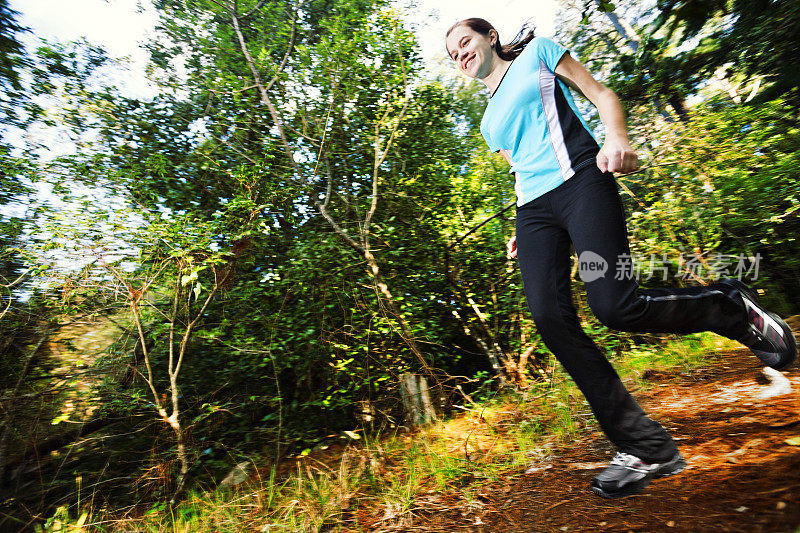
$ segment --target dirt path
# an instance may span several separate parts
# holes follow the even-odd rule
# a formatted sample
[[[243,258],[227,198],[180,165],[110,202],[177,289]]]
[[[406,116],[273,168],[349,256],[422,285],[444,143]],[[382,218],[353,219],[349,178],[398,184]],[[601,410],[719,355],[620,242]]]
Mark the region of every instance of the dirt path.
[[[635,394],[652,418],[662,423],[676,438],[690,466],[682,475],[654,481],[643,493],[618,500],[604,500],[587,490],[592,477],[606,466],[614,451],[600,433],[591,434],[550,456],[544,462],[532,465],[528,472],[512,473],[504,484],[481,488],[476,501],[448,501],[448,495],[440,495],[438,510],[417,515],[412,526],[400,531],[494,532],[627,531],[644,532],[669,531],[715,532],[719,531],[800,532],[800,447],[785,442],[800,435],[800,363],[783,373],[791,381],[793,392],[764,401],[757,396],[767,386],[759,379],[761,367],[747,349],[724,354],[721,362],[703,369],[653,373],[649,379],[653,386]]]

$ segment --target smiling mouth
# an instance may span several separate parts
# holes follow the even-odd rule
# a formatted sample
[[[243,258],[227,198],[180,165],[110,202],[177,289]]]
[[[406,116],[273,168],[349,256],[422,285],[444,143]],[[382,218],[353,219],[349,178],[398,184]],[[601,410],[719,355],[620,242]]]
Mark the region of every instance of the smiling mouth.
[[[472,56],[464,62],[463,67],[464,70],[466,70],[476,57]]]

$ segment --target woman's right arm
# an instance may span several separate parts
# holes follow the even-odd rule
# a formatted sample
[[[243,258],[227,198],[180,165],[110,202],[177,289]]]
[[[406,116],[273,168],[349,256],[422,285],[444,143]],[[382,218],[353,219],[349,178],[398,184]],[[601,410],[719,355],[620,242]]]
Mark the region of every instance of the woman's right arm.
[[[563,55],[555,70],[556,76],[587,98],[597,107],[601,120],[606,128],[606,135],[605,140],[597,156],[597,166],[603,172],[609,171],[626,173],[636,171],[639,167],[637,155],[630,145],[625,120],[624,112],[617,96],[613,91],[594,79],[583,64],[573,58],[568,53]]]

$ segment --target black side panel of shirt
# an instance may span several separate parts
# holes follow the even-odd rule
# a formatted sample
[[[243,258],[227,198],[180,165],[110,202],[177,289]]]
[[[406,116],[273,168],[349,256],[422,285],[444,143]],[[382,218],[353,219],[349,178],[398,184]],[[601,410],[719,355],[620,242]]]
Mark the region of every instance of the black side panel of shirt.
[[[571,163],[573,170],[579,164],[589,159],[594,160],[600,148],[595,140],[589,132],[585,128],[568,103],[561,88],[560,84],[556,81],[554,95],[559,119],[566,147]]]

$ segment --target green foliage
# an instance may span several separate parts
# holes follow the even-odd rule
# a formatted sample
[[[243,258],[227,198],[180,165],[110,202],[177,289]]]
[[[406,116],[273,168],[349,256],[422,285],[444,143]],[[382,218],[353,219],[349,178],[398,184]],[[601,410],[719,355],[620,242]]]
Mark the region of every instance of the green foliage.
[[[0,324],[3,335],[29,347],[41,326],[79,316],[102,315],[124,332],[92,370],[103,375],[92,389],[104,404],[97,414],[120,417],[101,439],[69,451],[77,462],[69,468],[42,460],[56,514],[48,525],[73,523],[87,512],[86,495],[69,501],[77,471],[98,488],[94,506],[146,508],[145,528],[238,531],[266,522],[307,530],[337,527],[357,510],[356,495],[379,500],[398,526],[423,492],[494,479],[589,425],[589,413],[566,377],[554,367],[529,317],[515,263],[505,257],[505,243],[513,232],[513,178],[501,158],[487,152],[478,130],[486,96],[477,86],[423,78],[413,36],[384,1],[238,2],[237,13],[212,0],[159,1],[159,38],[150,43],[150,73],[165,91],[148,102],[126,97],[97,81],[106,56],[92,46],[44,43],[29,66],[37,99],[18,122],[58,125],[78,140],[76,152],[45,163],[31,147],[19,155],[0,149],[4,286],[28,268],[34,297],[23,307],[18,293],[5,289],[14,303]],[[726,27],[720,2],[707,2],[708,12],[692,11],[689,3],[663,5],[660,13],[640,13],[642,42],[635,53],[593,28],[611,12],[634,13],[643,7],[603,1],[583,27],[565,25],[580,53],[610,70],[607,80],[629,106],[640,153],[653,164],[644,173],[621,177],[634,254],[671,257],[669,284],[680,284],[680,253],[762,255],[760,286],[785,313],[798,311],[797,214],[798,120],[790,73],[767,56],[791,57],[794,9],[784,1],[750,16],[738,2]],[[343,434],[386,434],[404,423],[397,382],[403,372],[422,372],[425,365],[455,377],[438,383],[448,403],[469,393],[492,425],[458,433],[458,440],[432,431],[413,439],[369,440],[375,457],[390,456],[399,470],[386,471],[380,462],[350,458],[336,475],[307,461],[283,479],[275,471],[244,502],[202,492],[242,459],[256,456],[269,464],[304,450],[321,450]],[[626,372],[636,373],[659,361],[689,366],[712,345],[696,337],[667,354],[657,348],[660,338],[612,332],[594,320],[577,282],[574,293],[587,331]],[[183,345],[186,351],[176,395],[190,464],[187,502],[170,510],[164,503],[176,487],[176,438],[155,413],[159,398],[168,399],[170,354]],[[750,88],[758,75],[767,89],[741,105],[720,97],[709,77],[728,61],[731,80]],[[525,352],[529,359],[510,380],[535,382],[527,394],[497,394],[498,371],[489,364],[490,351],[513,367]],[[5,391],[21,370],[19,359],[6,350]],[[53,363],[42,357],[33,374],[41,384],[51,383]],[[668,116],[668,104],[684,113],[681,123],[660,122],[650,104]],[[691,107],[684,99],[701,88],[705,103]],[[698,46],[677,50],[682,40],[699,35]],[[145,349],[152,365],[152,391],[146,382]],[[51,420],[64,412],[52,404],[44,411]],[[416,339],[423,360],[411,351],[408,335]],[[502,413],[510,401],[522,419]],[[180,78],[173,67],[185,59],[186,73]],[[233,15],[253,63],[244,55]],[[138,303],[140,332],[130,303]],[[770,30],[787,38],[772,43]]]
[[[798,22],[800,18],[800,6],[792,0],[769,1],[765,0],[740,0],[733,2],[714,0],[702,2],[678,2],[674,0],[658,2],[661,13],[652,26],[652,31],[656,31],[667,25],[666,39],[676,35],[684,41],[706,31],[700,46],[679,56],[684,64],[707,76],[718,67],[732,64],[734,69],[746,77],[765,77],[770,85],[754,102],[760,103],[768,101],[789,92],[789,102],[796,108],[798,104],[798,90],[800,83],[797,71],[789,66],[800,51],[798,35]],[[683,75],[677,79],[683,81]]]
[[[716,254],[753,258],[760,254],[759,272],[752,271],[746,276],[757,285],[776,289],[768,295],[789,314],[796,309],[792,304],[800,297],[791,281],[798,273],[797,212],[800,201],[800,194],[794,174],[798,159],[798,116],[784,98],[753,108],[711,98],[706,104],[696,107],[688,124],[667,126],[660,132],[654,152],[661,164],[643,175],[620,179],[634,195],[628,203],[634,254],[671,258],[670,277],[681,273],[676,261],[681,254],[694,254],[698,250],[709,263]],[[713,279],[725,273],[705,270],[700,273],[705,279]],[[735,264],[730,264],[727,275],[735,275]]]
[[[20,79],[20,72],[26,65],[27,60],[23,46],[19,39],[19,35],[29,30],[20,25],[17,20],[19,13],[10,8],[8,0],[0,0],[0,111],[5,119],[9,114],[13,114],[13,99],[20,97],[22,86]]]

